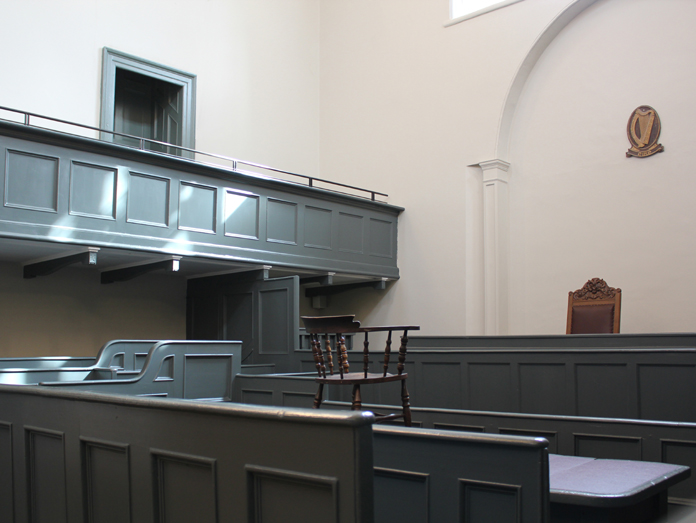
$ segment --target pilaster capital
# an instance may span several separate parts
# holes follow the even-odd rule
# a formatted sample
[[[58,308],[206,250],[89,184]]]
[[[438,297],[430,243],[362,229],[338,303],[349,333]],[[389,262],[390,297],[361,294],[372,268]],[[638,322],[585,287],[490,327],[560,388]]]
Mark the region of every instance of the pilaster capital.
[[[498,159],[491,160],[478,163],[477,166],[481,168],[483,172],[483,182],[500,181],[505,183],[509,183],[509,177],[508,170],[511,164],[505,161]]]

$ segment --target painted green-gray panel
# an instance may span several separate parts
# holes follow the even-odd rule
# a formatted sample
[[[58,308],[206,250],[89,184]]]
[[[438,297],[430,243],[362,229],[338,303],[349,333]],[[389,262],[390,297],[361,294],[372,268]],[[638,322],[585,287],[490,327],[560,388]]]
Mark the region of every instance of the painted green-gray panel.
[[[117,170],[112,168],[73,162],[71,166],[70,193],[70,214],[103,219],[116,220],[117,179]]]
[[[293,296],[291,294],[292,289],[288,288],[259,290],[259,301],[260,313],[259,317],[260,325],[259,331],[260,335],[260,354],[289,354],[292,348],[288,343],[294,339],[290,314],[293,310],[292,303]]]
[[[293,244],[297,244],[297,204],[292,202],[282,201],[269,198],[267,202],[267,240],[270,242]]]
[[[7,156],[5,190],[5,206],[32,210],[52,212],[58,212],[58,193],[59,159],[55,158],[17,151],[7,150]]]
[[[96,523],[109,522],[130,521],[131,510],[129,449],[127,445],[117,445],[106,442],[90,441],[82,441],[84,493],[86,497],[85,501],[90,517],[88,521]]]
[[[373,256],[377,256],[389,258],[393,257],[394,235],[394,224],[388,221],[371,218],[370,221],[370,254]]]
[[[0,237],[18,238],[188,256],[210,257],[244,263],[369,276],[373,278],[398,278],[397,257],[397,218],[402,209],[386,204],[285,181],[262,178],[175,157],[167,157],[114,144],[32,128],[9,122],[0,122],[0,147],[6,159],[0,173],[4,204],[0,209]]]
[[[13,450],[11,424],[0,421],[0,468],[3,472],[0,476],[0,513],[11,517],[14,512],[13,504],[14,488],[12,478],[13,474],[12,455]]]
[[[225,191],[224,214],[224,220],[225,234],[228,236],[235,236],[257,240],[259,237],[259,196],[248,194],[230,190]]]
[[[179,221],[179,229],[210,233],[214,234],[216,230],[216,225],[217,189],[213,187],[200,186],[193,184],[182,182],[180,186]]]
[[[26,433],[27,457],[28,466],[27,470],[31,494],[29,502],[29,508],[31,521],[37,523],[60,523],[67,522],[66,477],[64,440],[62,433],[30,429]]]
[[[129,182],[127,220],[129,222],[162,227],[167,227],[169,222],[169,193],[170,179],[131,172]]]
[[[361,216],[341,212],[339,215],[339,251],[346,252],[361,254],[363,251],[363,217]]]
[[[331,249],[332,227],[332,210],[306,206],[305,211],[304,246],[307,247],[322,249]]]

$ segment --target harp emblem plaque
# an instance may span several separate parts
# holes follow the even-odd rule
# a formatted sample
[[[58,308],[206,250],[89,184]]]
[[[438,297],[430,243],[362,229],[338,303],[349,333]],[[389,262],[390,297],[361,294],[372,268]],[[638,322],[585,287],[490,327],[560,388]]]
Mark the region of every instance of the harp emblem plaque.
[[[664,147],[657,142],[661,131],[661,126],[659,117],[657,113],[652,107],[644,105],[639,107],[634,110],[629,119],[627,127],[627,134],[631,146],[626,153],[626,157],[646,157],[664,151]]]

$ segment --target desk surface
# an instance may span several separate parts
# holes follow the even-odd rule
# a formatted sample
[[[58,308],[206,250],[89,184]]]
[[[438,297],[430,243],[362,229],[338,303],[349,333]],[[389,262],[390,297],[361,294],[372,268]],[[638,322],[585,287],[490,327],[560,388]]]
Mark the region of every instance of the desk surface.
[[[616,507],[634,504],[659,493],[690,476],[690,467],[663,463],[622,460],[601,459],[556,455],[551,454],[549,459],[550,499],[552,503],[557,503],[603,507]]]

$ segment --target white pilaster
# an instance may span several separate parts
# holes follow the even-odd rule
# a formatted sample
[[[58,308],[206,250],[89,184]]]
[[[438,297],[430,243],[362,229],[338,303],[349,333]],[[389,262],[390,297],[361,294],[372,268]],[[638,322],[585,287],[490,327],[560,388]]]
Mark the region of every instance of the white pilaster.
[[[484,290],[484,329],[486,335],[499,335],[508,333],[509,235],[509,198],[508,185],[510,164],[502,160],[496,159],[478,163],[483,172],[483,268]]]

